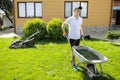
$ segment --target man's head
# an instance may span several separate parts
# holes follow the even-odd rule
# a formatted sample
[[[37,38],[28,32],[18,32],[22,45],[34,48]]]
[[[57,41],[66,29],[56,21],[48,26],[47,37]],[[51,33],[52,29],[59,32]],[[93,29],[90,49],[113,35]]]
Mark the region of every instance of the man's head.
[[[78,7],[74,9],[74,15],[77,16],[79,15],[82,8],[83,7]]]

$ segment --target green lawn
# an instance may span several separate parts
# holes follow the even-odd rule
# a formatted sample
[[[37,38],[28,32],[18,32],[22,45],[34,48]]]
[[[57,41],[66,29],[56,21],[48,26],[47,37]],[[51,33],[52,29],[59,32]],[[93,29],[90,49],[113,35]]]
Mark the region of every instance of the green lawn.
[[[4,39],[0,38],[0,80],[90,80],[85,73],[86,70],[82,64],[79,65],[80,71],[77,71],[79,72],[73,70],[69,62],[70,62],[70,50],[67,41],[52,41],[44,40],[40,41],[36,44],[36,48],[18,49],[10,49],[8,48],[11,43],[14,39],[12,38]],[[88,40],[84,43],[89,46],[93,48],[108,58],[109,58],[109,61],[105,63],[103,63],[103,72],[104,72],[102,77],[96,80],[120,80],[120,47],[114,46],[105,41],[95,40]],[[82,46],[82,41],[81,44]]]

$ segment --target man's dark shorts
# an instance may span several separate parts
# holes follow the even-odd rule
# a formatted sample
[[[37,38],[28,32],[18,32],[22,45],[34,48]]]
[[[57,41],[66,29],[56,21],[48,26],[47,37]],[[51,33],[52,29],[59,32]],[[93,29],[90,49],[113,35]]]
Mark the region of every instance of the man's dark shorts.
[[[69,39],[71,47],[75,46],[79,46],[80,40],[81,39],[74,40],[76,39]]]

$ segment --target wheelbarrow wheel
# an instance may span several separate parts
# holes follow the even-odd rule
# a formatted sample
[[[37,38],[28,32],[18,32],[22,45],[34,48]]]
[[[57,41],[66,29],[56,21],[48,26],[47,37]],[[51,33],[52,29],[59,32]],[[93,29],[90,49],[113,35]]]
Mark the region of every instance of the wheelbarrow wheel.
[[[95,76],[98,72],[98,71],[94,64],[87,64],[87,73],[90,78],[92,78],[92,80],[96,80],[96,76]]]
[[[97,77],[93,76],[92,79],[93,80],[97,80]]]

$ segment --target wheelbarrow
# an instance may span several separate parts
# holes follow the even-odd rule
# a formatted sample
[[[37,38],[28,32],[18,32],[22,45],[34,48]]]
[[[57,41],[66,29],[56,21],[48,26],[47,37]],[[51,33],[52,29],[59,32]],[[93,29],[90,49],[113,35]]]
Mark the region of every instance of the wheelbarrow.
[[[73,46],[72,48],[70,45],[71,49],[71,50],[75,56],[78,60],[79,61],[78,64],[84,64],[87,71],[87,75],[94,80],[96,80],[97,77],[102,75],[103,70],[102,69],[102,63],[109,61],[108,60],[108,58],[107,58],[92,48],[87,46]],[[93,59],[89,60],[89,59],[80,54],[81,53],[77,51],[80,50],[86,50],[90,52],[92,52],[90,53],[95,55],[100,59]],[[99,64],[100,68],[100,71],[98,71],[96,64]],[[70,46],[69,38],[67,36],[63,36],[67,38],[69,44]],[[83,43],[84,41],[84,37],[82,37]],[[83,44],[85,45],[85,43]]]

